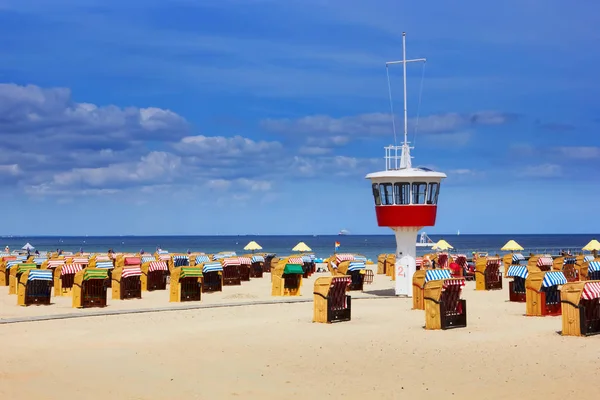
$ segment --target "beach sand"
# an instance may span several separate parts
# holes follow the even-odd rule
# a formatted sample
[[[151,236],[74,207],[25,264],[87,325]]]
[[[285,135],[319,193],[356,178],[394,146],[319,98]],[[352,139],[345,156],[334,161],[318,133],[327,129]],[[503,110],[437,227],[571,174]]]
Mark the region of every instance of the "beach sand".
[[[594,397],[598,392],[595,382],[600,374],[600,337],[562,337],[557,332],[561,327],[561,317],[524,317],[525,304],[508,302],[507,280],[502,291],[476,292],[470,281],[462,292],[468,306],[468,328],[429,332],[424,329],[424,311],[411,310],[412,299],[381,297],[392,293],[393,282],[387,276],[377,275],[374,284],[365,287],[365,293],[352,292],[352,321],[333,324],[312,323],[313,303],[259,305],[92,317],[0,325],[3,348],[0,359],[0,398],[21,399],[248,399],[309,399],[332,398],[357,399],[421,399],[447,397],[462,399],[518,399],[532,397],[551,399]],[[268,274],[263,278],[245,282],[239,287],[225,287],[223,293],[204,294],[202,304],[235,303],[283,299],[270,296],[270,278]],[[70,309],[70,298],[58,298],[52,306],[17,307],[15,297],[4,286],[0,290],[0,319],[40,315],[92,312]],[[110,301],[107,310],[182,306],[169,304],[167,292],[144,293],[142,300]],[[303,283],[303,297],[311,299],[315,275]]]

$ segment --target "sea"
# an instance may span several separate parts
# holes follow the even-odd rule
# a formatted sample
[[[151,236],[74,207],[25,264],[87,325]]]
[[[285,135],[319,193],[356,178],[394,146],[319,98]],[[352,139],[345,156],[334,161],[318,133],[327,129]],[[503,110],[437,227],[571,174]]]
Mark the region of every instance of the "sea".
[[[8,236],[0,237],[0,251],[7,246],[12,250],[21,249],[27,242],[40,251],[54,251],[58,249],[75,252],[106,252],[110,249],[116,252],[138,252],[142,250],[147,253],[154,253],[158,247],[173,253],[196,252],[214,253],[222,251],[234,251],[238,254],[247,254],[242,248],[253,240],[259,243],[263,248],[262,252],[273,253],[280,255],[288,255],[294,253],[290,250],[300,242],[304,242],[310,247],[317,258],[327,258],[335,252],[335,243],[339,242],[338,253],[348,252],[362,254],[372,260],[376,260],[379,253],[395,253],[395,235],[351,235],[334,235],[232,236],[58,236]],[[476,251],[487,252],[491,254],[504,254],[500,249],[510,238],[516,240],[524,249],[525,254],[533,253],[558,254],[562,251],[577,253],[591,240],[600,236],[593,234],[552,234],[487,235],[456,234],[452,235],[428,235],[434,243],[443,238],[455,248],[451,252],[469,255]],[[417,246],[417,255],[433,251],[429,248]]]

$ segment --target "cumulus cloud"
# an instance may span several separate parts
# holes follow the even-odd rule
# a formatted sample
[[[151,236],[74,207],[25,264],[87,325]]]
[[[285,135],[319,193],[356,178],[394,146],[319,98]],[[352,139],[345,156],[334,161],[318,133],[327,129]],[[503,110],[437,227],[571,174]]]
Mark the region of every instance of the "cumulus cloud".
[[[13,151],[26,152],[38,150],[47,153],[52,150],[61,152],[73,150],[80,151],[94,151],[104,149],[122,150],[138,145],[144,141],[149,140],[166,142],[177,141],[188,134],[188,125],[184,118],[172,111],[156,108],[118,107],[113,105],[99,106],[88,103],[77,103],[72,99],[70,90],[65,88],[43,88],[33,85],[22,86],[14,84],[0,84],[0,129],[3,141],[2,146]]]
[[[523,177],[536,178],[546,178],[559,177],[563,175],[563,170],[561,166],[556,164],[547,163],[543,164],[525,167],[522,171],[518,174]]]

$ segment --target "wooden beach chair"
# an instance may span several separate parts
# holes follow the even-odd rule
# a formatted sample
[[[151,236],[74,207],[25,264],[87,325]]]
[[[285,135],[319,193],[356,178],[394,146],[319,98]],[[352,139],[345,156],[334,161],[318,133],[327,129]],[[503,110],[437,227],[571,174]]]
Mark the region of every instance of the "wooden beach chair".
[[[559,286],[563,285],[568,282],[562,271],[544,271],[530,272],[525,281],[526,291],[526,316],[553,316],[561,314],[561,302]]]
[[[263,266],[263,272],[266,273],[270,273],[271,271],[272,261],[276,256],[276,254],[265,254],[263,255],[265,260]]]
[[[502,277],[500,273],[500,267],[501,259],[498,257],[488,257],[477,258],[475,268],[476,286],[476,290],[502,290]]]
[[[16,257],[5,257],[0,264],[0,286],[9,286],[10,278],[10,269],[15,266],[21,263],[21,261],[16,260]]]
[[[221,292],[223,289],[223,267],[221,263],[216,261],[210,261],[197,265],[202,268],[203,277],[202,280],[202,291],[206,293],[207,292]]]
[[[50,305],[53,282],[52,270],[28,269],[22,272],[19,279],[17,291],[17,304],[22,306],[37,305]]]
[[[364,281],[366,269],[366,264],[361,261],[342,261],[337,267],[334,276],[350,276],[351,280],[348,290],[353,291],[362,291],[364,286]]]
[[[450,269],[431,269],[427,270],[417,270],[413,276],[413,309],[425,310],[424,293],[424,288],[426,283],[433,280],[446,279],[451,279],[452,277]]]
[[[241,265],[238,257],[229,257],[221,260],[222,265],[223,269],[223,285],[228,286],[241,285],[241,276],[240,269]]]
[[[168,264],[164,261],[157,261],[147,261],[142,263],[141,268],[142,275],[141,276],[141,290],[145,291],[166,290],[167,282],[167,278],[169,274]]]
[[[394,282],[396,276],[395,271],[396,255],[394,254],[388,254],[385,260],[385,262],[384,266],[386,275],[389,276]]]
[[[562,271],[566,278],[568,282],[574,282],[579,280],[579,268],[577,265],[577,259],[574,257],[560,257],[563,258],[563,263],[562,268],[556,270]],[[554,264],[553,267],[554,270]]]
[[[508,278],[513,278],[509,283],[509,301],[514,302],[526,302],[526,295],[525,282],[529,274],[527,266],[523,265],[509,265],[506,273]]]
[[[112,285],[112,299],[115,300],[138,299],[142,299],[141,280],[142,271],[140,264],[134,264],[135,261],[131,260],[129,264],[126,260],[126,265],[117,267],[113,271],[111,275]],[[133,259],[137,259],[137,262],[142,262],[138,257],[130,257]]]
[[[100,269],[93,267],[89,267],[79,271],[75,274],[72,297],[72,308],[78,308],[106,307],[107,303],[108,272],[111,270],[109,268]]]
[[[201,301],[202,283],[202,278],[203,276],[201,267],[193,267],[186,266],[182,267],[176,267],[171,274],[170,291],[170,302],[178,302]]]
[[[378,255],[377,264],[377,274],[386,274],[385,265],[385,261],[388,255],[386,254],[380,254]]]
[[[239,263],[239,267],[238,265],[240,277],[240,281],[250,281],[250,272],[252,261],[251,262],[251,257],[244,256],[243,256],[238,257]]]
[[[32,263],[22,263],[14,265],[10,268],[9,283],[9,289],[8,294],[17,294],[17,290],[21,275],[26,271],[33,269],[37,269],[37,265]]]
[[[302,283],[303,272],[301,258],[298,260],[299,257],[289,257],[279,260],[278,264],[272,267],[272,296],[300,296],[300,290]]]
[[[564,336],[587,336],[600,334],[600,280],[592,280],[594,281],[576,282],[568,283],[562,286],[561,291],[562,325],[562,330],[561,334]]]
[[[424,288],[425,316],[425,329],[432,330],[440,329],[444,330],[454,328],[467,327],[466,304],[466,300],[460,298],[462,288],[465,284],[464,278],[452,278],[448,279],[431,280],[425,283]]]
[[[589,280],[600,280],[600,258],[597,258],[593,260],[595,261],[589,261],[587,264],[587,270],[586,272],[588,281]]]
[[[263,276],[263,268],[265,260],[264,256],[260,255],[253,255],[251,256],[250,277],[253,278],[262,278]]]
[[[351,297],[346,294],[347,288],[350,284],[351,280],[349,276],[340,276],[326,276],[317,278],[315,281],[313,294],[314,304],[313,322],[326,323],[345,321],[351,321]]]
[[[537,258],[535,261],[538,268],[542,271],[550,271],[552,267],[554,262],[552,258],[552,257],[543,255],[545,256],[537,256]],[[528,263],[529,266],[531,262],[531,258]]]
[[[445,269],[449,268],[448,267],[449,261],[449,257],[448,253],[441,253],[437,254],[437,259],[436,268]]]

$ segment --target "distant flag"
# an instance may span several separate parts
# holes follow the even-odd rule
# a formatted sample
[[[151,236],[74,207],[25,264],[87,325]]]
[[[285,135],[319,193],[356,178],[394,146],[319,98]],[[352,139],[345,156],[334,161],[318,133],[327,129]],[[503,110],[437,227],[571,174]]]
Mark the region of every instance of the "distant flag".
[[[335,244],[335,248],[336,252],[338,250],[340,246],[340,242],[337,242],[336,240]]]

